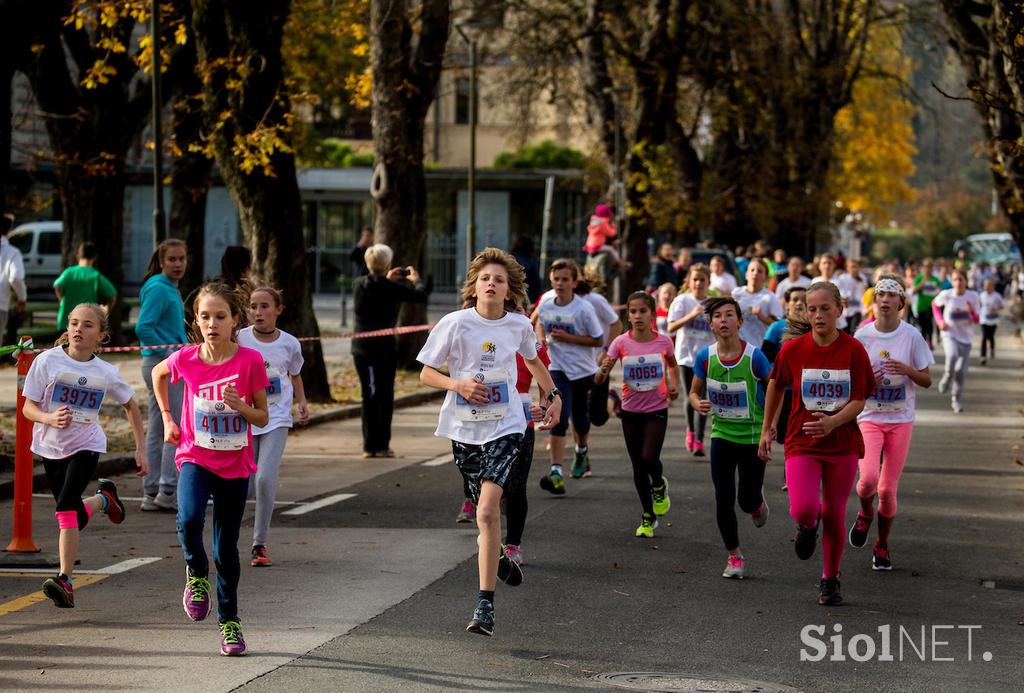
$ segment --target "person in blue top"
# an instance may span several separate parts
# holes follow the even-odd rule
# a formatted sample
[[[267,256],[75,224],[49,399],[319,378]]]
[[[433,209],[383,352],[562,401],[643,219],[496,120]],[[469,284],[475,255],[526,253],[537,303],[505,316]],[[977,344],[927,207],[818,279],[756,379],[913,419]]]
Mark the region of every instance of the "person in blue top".
[[[186,343],[183,301],[177,284],[187,268],[187,247],[181,239],[168,239],[159,244],[152,257],[140,293],[140,310],[136,325],[136,333],[142,347]],[[175,446],[165,444],[162,413],[155,397],[151,372],[154,367],[165,359],[173,349],[143,349],[142,375],[149,394],[149,402],[146,451],[149,468],[143,483],[144,496],[141,506],[142,511],[177,511],[176,494],[178,473],[175,461]],[[169,400],[170,412],[176,424],[180,424],[184,383],[180,381],[169,388]]]
[[[783,293],[783,306],[786,311],[786,316],[774,322],[768,329],[760,349],[772,364],[781,347],[792,317],[804,319],[806,312],[805,287],[792,286]]]

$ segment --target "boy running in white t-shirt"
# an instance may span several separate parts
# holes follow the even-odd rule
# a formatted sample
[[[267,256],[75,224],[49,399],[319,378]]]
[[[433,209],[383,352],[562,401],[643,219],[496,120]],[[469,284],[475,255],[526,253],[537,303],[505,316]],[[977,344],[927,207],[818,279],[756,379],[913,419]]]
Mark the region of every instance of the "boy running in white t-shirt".
[[[982,332],[981,351],[981,365],[986,366],[990,350],[993,361],[995,358],[995,335],[1000,319],[1000,314],[1004,306],[1003,298],[995,289],[995,280],[986,278],[983,283],[983,291],[978,295],[981,308],[980,317],[980,323]]]
[[[590,427],[589,400],[597,366],[593,349],[604,345],[604,326],[600,323],[592,306],[573,293],[581,272],[575,260],[558,259],[552,265],[548,275],[555,295],[543,298],[538,306],[537,341],[547,345],[551,363],[551,377],[564,398],[558,423],[551,431],[550,440],[551,473],[541,479],[540,484],[543,489],[557,495],[565,494],[563,467],[565,441],[570,415],[578,442],[571,471],[573,478],[581,478],[589,468],[587,443]]]
[[[538,429],[550,429],[559,416],[562,401],[549,373],[538,357],[535,335],[529,319],[514,312],[518,301],[526,304],[524,271],[512,256],[498,249],[488,247],[471,261],[463,289],[464,309],[445,315],[431,331],[416,360],[424,365],[419,379],[426,385],[448,391],[441,409],[435,435],[451,439],[455,462],[463,477],[465,487],[477,507],[476,517],[479,530],[479,590],[475,611],[466,631],[491,636],[494,624],[494,590],[497,576],[512,587],[522,583],[522,569],[508,557],[500,543],[500,500],[511,475],[526,428],[524,408],[516,391],[517,352],[546,395],[548,409]],[[439,371],[446,366],[450,376]]]

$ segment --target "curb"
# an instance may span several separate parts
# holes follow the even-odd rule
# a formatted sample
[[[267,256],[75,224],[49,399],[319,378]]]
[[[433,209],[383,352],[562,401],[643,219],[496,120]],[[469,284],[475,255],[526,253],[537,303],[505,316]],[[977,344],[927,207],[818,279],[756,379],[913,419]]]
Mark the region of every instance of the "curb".
[[[122,454],[105,454],[100,457],[94,476],[99,477],[124,473],[135,468],[134,457]],[[361,404],[349,404],[330,410],[311,415],[306,428],[320,424],[359,417],[361,413]],[[432,390],[430,391],[418,392],[396,398],[394,402],[394,409],[408,408],[442,398],[446,393],[442,390]],[[33,492],[41,492],[50,488],[44,471],[34,472],[32,487]],[[13,498],[14,479],[0,481],[0,501]]]

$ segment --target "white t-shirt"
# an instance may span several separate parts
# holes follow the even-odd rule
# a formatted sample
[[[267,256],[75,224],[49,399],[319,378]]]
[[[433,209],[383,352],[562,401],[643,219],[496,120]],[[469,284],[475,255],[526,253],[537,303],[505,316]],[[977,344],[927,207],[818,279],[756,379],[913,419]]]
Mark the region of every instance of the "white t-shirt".
[[[25,379],[23,393],[26,398],[38,403],[40,409],[45,412],[55,411],[62,406],[69,406],[74,418],[67,428],[62,429],[34,422],[31,449],[33,453],[49,459],[61,459],[82,451],[107,452],[106,437],[98,422],[98,413],[104,397],[108,396],[117,404],[124,404],[133,398],[134,391],[121,377],[119,368],[94,356],[89,362],[79,362],[69,356],[63,348],[52,348],[36,356]]]
[[[847,272],[835,278],[835,282],[840,288],[842,296],[849,300],[849,305],[844,308],[844,317],[850,317],[861,313],[863,306],[863,295],[866,290],[866,282],[859,276],[854,276]]]
[[[716,289],[721,292],[721,296],[729,296],[737,286],[736,280],[731,273],[724,271],[720,276],[711,272],[710,281],[710,289]]]
[[[943,334],[947,334],[956,341],[965,344],[971,344],[973,321],[970,314],[980,315],[981,309],[978,294],[971,290],[966,290],[963,295],[957,295],[954,289],[947,289],[940,292],[932,303],[942,309],[943,320],[948,328]]]
[[[834,277],[826,281],[835,285],[839,288],[841,297],[847,301],[852,301],[850,294],[839,280],[841,277],[832,276]],[[846,310],[845,307],[838,317],[836,327],[840,330],[845,330],[848,324],[848,320],[846,318]],[[815,281],[825,281],[822,277],[818,277]]]
[[[883,361],[891,359],[905,363],[915,370],[922,370],[934,363],[934,356],[920,332],[905,321],[901,321],[895,331],[884,333],[879,331],[875,321],[857,330],[855,336],[863,345],[868,354],[874,371],[881,370]],[[858,417],[858,421],[871,421],[879,423],[905,423],[914,421],[916,396],[914,384],[908,376],[886,374],[882,382],[866,400],[864,409]]]
[[[452,378],[474,377],[490,389],[491,400],[483,405],[471,405],[453,391],[448,391],[441,409],[435,435],[466,444],[481,445],[513,433],[524,433],[527,424],[523,407],[516,390],[517,368],[516,353],[528,360],[536,359],[538,347],[534,331],[529,319],[516,313],[507,313],[499,320],[489,320],[479,315],[474,307],[446,314],[430,332],[426,342],[417,356],[417,361],[427,366],[438,369],[446,367]]]
[[[981,308],[980,315],[980,323],[984,325],[998,325],[1001,311],[1004,305],[1003,298],[996,292],[983,292],[979,293],[979,300]]]
[[[678,365],[693,367],[697,353],[703,348],[715,342],[715,338],[712,332],[709,318],[702,312],[692,320],[678,330],[675,335],[675,355]],[[668,319],[670,324],[684,317],[701,304],[692,294],[685,293],[676,297],[670,305]]]
[[[811,278],[801,274],[796,281],[791,281],[788,276],[788,275],[779,282],[776,288],[775,294],[780,302],[785,300],[785,292],[790,288],[795,286],[805,288],[811,284]]]
[[[594,311],[600,324],[604,327],[604,336],[603,345],[593,349],[593,357],[596,364],[596,359],[602,350],[607,348],[610,344],[609,339],[611,332],[612,325],[620,321],[619,315],[604,296],[596,292],[592,291],[580,297],[590,304]]]
[[[739,331],[740,338],[755,348],[759,348],[770,325],[763,322],[751,312],[756,305],[760,307],[762,315],[769,315],[773,317],[772,323],[785,316],[785,312],[780,301],[772,292],[765,288],[756,293],[751,293],[746,286],[733,290],[732,297],[740,304],[743,321]]]
[[[538,319],[543,326],[545,335],[550,335],[551,329],[557,327],[573,334],[603,339],[606,325],[602,325],[590,303],[580,297],[574,295],[572,301],[563,306],[557,306],[554,294],[543,298],[538,307]],[[550,369],[561,371],[571,380],[576,380],[595,374],[597,366],[593,347],[571,344],[548,338],[547,347],[551,362]]]
[[[258,351],[262,356],[270,385],[266,390],[268,404],[269,420],[266,427],[251,426],[253,435],[260,435],[282,427],[292,427],[293,423],[292,417],[293,389],[290,375],[299,375],[304,362],[299,341],[292,335],[280,330],[277,338],[272,342],[262,342],[253,333],[253,325],[240,330],[237,337],[238,344]]]

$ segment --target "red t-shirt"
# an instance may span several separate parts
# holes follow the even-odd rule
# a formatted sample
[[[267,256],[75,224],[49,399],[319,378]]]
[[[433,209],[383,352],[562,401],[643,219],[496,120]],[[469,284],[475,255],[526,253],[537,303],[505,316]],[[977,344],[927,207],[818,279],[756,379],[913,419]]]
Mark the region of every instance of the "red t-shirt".
[[[522,356],[516,353],[517,373],[517,381],[516,386],[517,392],[525,394],[530,392],[532,381],[532,375],[526,365],[526,363]],[[545,366],[550,366],[550,358],[548,357],[546,347],[538,343],[537,346],[537,355]],[[534,426],[529,410],[525,411],[528,427]]]
[[[775,380],[778,387],[792,386],[793,394],[784,447],[786,458],[804,454],[839,456],[855,454],[862,457],[864,453],[864,444],[856,419],[849,421],[822,438],[814,438],[805,434],[802,429],[804,423],[815,420],[811,410],[828,413],[840,410],[849,400],[865,400],[874,389],[874,377],[869,358],[862,344],[850,335],[840,332],[837,340],[825,347],[818,346],[810,333],[785,343],[776,360],[770,379]]]

